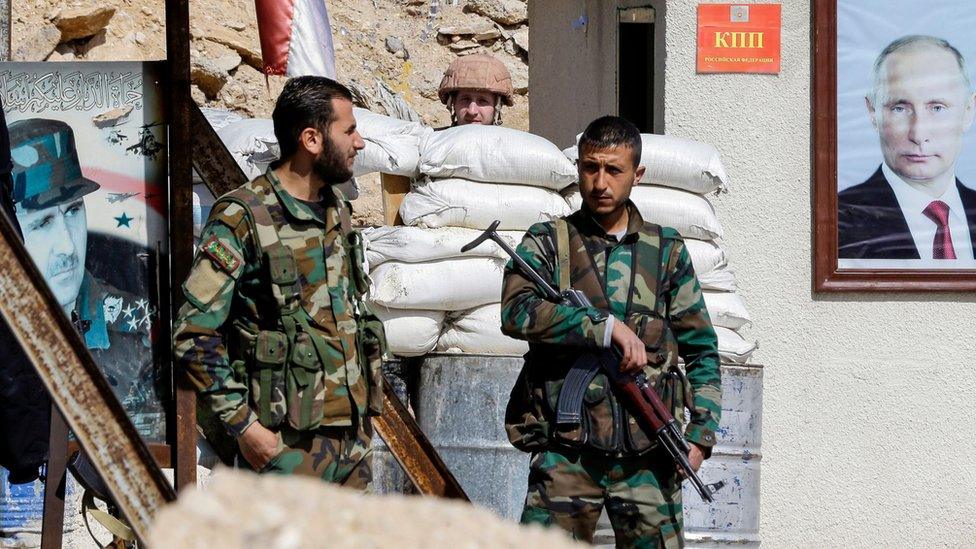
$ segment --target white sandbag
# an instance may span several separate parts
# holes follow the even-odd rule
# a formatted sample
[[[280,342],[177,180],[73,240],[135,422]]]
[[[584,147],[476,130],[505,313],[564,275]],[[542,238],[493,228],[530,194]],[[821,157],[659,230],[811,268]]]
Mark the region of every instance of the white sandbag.
[[[404,120],[376,113],[366,109],[354,107],[353,114],[357,123],[357,130],[363,137],[374,137],[396,135],[411,135],[419,139],[423,139],[432,133],[434,129],[419,122]]]
[[[452,311],[463,310],[498,301],[500,297],[505,260],[495,258],[474,257],[451,259],[425,263],[405,263],[389,261],[378,266],[371,273],[370,299],[377,304],[389,308],[402,309]]]
[[[200,111],[211,126],[216,131],[232,123],[242,120],[243,118],[240,114],[226,109],[207,107],[200,107]]]
[[[408,263],[420,263],[458,257],[485,257],[508,258],[507,254],[493,241],[487,240],[469,252],[462,254],[459,249],[481,235],[481,230],[456,227],[447,227],[432,229],[408,226],[384,226],[363,229],[366,261],[369,267],[373,268],[387,261],[398,261]],[[521,241],[525,231],[499,231],[498,234],[514,249]]]
[[[528,351],[528,343],[505,335],[501,332],[500,303],[493,303],[465,311],[448,314],[443,331],[436,347],[437,352],[484,354],[516,356],[522,355]]]
[[[738,294],[734,293],[703,291],[704,300],[713,325],[736,330],[751,323],[750,317],[743,300]]]
[[[418,170],[420,141],[434,130],[419,123],[404,121],[373,113],[365,109],[353,108],[357,123],[357,128],[365,143],[365,148],[357,153],[353,168],[355,176],[378,172],[415,177],[419,174]],[[271,119],[242,119],[225,125],[216,131],[249,180],[264,173],[270,163],[280,157],[280,150]]]
[[[526,230],[535,223],[570,214],[568,204],[559,193],[546,189],[528,186],[492,184],[469,181],[462,179],[428,179],[415,183],[405,196],[399,211],[406,225],[434,228],[448,226],[474,228],[484,230],[496,219],[501,221],[500,230]]]
[[[353,108],[357,124],[357,128],[365,143],[365,148],[358,153],[355,159],[353,169],[356,176],[377,172],[414,177],[419,176],[420,144],[434,129],[417,122],[406,121],[373,113],[365,109]]]
[[[703,273],[699,274],[696,269],[696,274],[702,289],[705,290],[727,292],[734,292],[738,290],[733,271],[725,266]]]
[[[723,247],[716,242],[712,241],[706,241],[686,238],[684,242],[693,264],[696,273],[706,273],[724,267],[728,266],[728,255]]]
[[[725,327],[714,326],[717,335],[719,355],[723,361],[730,361],[736,363],[746,363],[758,347],[758,343],[748,341],[734,331]]]
[[[710,240],[723,236],[723,230],[712,206],[707,199],[699,195],[671,188],[652,186],[636,186],[631,193],[631,198],[646,221],[674,228],[684,237],[702,240]]]
[[[723,230],[712,206],[703,196],[671,188],[655,186],[636,186],[632,189],[630,199],[635,203],[644,220],[676,229],[683,237],[704,240],[711,240],[722,236]],[[562,193],[571,212],[582,208],[582,198],[579,191],[572,191]]]
[[[576,168],[555,145],[542,137],[511,128],[471,124],[435,132],[422,144],[420,168],[421,172],[435,178],[462,178],[484,182],[529,185],[559,190],[575,182],[577,178]]]
[[[645,173],[638,183],[674,187],[699,194],[727,190],[729,180],[720,156],[716,148],[709,144],[680,137],[652,134],[642,134],[642,149],[640,165],[645,167]],[[564,154],[574,163],[578,160],[578,149],[575,145],[564,150]]]
[[[379,172],[416,178],[419,174],[418,168],[419,158],[417,139],[410,136],[380,137],[363,137],[365,148],[358,152],[354,160],[353,170],[355,177],[371,173]]]
[[[217,130],[217,134],[246,176],[250,180],[264,173],[271,162],[279,158],[280,152],[274,132],[272,120],[268,119],[242,119],[235,122],[230,123]]]
[[[434,350],[441,333],[445,315],[444,311],[405,310],[393,309],[373,305],[376,315],[383,321],[387,342],[391,353],[398,356],[409,357],[422,355]]]

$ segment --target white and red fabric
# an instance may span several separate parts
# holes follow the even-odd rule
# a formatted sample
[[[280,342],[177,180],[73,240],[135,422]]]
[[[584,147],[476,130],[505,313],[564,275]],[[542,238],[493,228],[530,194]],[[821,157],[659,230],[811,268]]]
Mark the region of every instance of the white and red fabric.
[[[285,75],[289,77],[308,75],[324,76],[335,79],[336,75],[332,34],[325,0],[255,0],[257,18],[265,74],[271,75]]]

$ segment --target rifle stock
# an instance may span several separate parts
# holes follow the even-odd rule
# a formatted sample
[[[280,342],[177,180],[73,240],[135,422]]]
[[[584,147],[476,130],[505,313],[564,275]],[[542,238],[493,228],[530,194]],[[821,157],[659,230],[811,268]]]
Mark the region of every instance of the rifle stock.
[[[580,360],[597,360],[610,381],[615,394],[628,409],[643,430],[657,439],[682,472],[693,484],[704,501],[713,502],[712,494],[725,483],[716,483],[715,487],[707,486],[700,479],[688,460],[690,448],[673,416],[642,372],[635,375],[620,372],[619,365],[622,358],[618,349],[614,347],[607,351],[603,357],[585,356]],[[587,297],[578,290],[570,289],[561,294],[548,283],[499,237],[495,229],[498,225],[497,221],[476,239],[462,248],[462,253],[472,249],[485,240],[490,239],[500,245],[513,259],[513,263],[551,299],[576,307],[592,307]]]

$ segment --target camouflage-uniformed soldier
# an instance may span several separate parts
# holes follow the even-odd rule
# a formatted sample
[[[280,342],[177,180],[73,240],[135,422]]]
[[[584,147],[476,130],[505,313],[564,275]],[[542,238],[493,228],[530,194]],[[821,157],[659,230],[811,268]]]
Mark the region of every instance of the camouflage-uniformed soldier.
[[[178,314],[175,340],[177,360],[187,369],[206,409],[218,418],[229,434],[236,438],[241,454],[254,470],[309,475],[353,487],[366,488],[371,478],[368,451],[371,433],[366,415],[371,403],[367,377],[378,381],[376,353],[365,351],[367,337],[357,336],[357,320],[362,323],[360,261],[350,258],[357,251],[355,234],[349,227],[349,205],[335,186],[351,178],[353,158],[365,146],[356,129],[349,90],[322,76],[290,79],[279,96],[272,117],[282,156],[261,176],[217,200],[202,234],[201,244],[183,290],[187,301]],[[375,358],[368,366],[362,366],[366,353]]]
[[[639,167],[641,143],[638,128],[618,117],[603,117],[590,124],[580,139],[578,169],[584,206],[568,218],[532,225],[518,249],[518,253],[555,286],[583,291],[594,305],[590,308],[576,308],[547,301],[536,286],[509,264],[505,276],[501,313],[504,333],[531,342],[526,362],[507,409],[506,426],[513,445],[532,454],[523,522],[556,525],[571,532],[575,538],[590,541],[605,504],[620,547],[679,547],[683,544],[680,476],[671,458],[639,427],[608,386],[606,376],[599,372],[584,390],[579,424],[556,423],[555,412],[566,377],[576,358],[589,350],[616,346],[622,353],[621,371],[636,372],[643,369],[682,422],[686,405],[691,417],[685,436],[691,443],[690,461],[696,470],[713,446],[720,413],[720,378],[717,342],[684,241],[675,230],[644,221],[628,195],[644,169]],[[687,375],[678,368],[678,357],[684,358]]]

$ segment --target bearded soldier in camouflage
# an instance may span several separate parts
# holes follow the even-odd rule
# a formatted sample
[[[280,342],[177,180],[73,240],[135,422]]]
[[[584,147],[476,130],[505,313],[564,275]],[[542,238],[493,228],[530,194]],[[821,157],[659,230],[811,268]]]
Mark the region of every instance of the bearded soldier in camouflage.
[[[555,420],[561,390],[574,361],[589,350],[616,346],[622,354],[620,370],[628,374],[643,370],[681,422],[687,406],[691,418],[684,435],[691,443],[689,460],[696,471],[713,447],[720,414],[720,378],[716,339],[685,244],[675,230],[644,221],[629,197],[633,185],[642,176],[640,131],[619,117],[603,117],[590,124],[580,139],[578,168],[584,207],[567,218],[531,226],[517,253],[554,286],[583,291],[594,307],[576,308],[545,300],[542,292],[510,263],[506,269],[501,312],[504,333],[530,342],[530,350],[506,412],[506,428],[513,445],[532,454],[527,497],[521,522],[555,525],[571,532],[575,538],[590,541],[605,504],[619,547],[682,547],[681,478],[672,460],[649,434],[642,431],[608,386],[607,376],[599,372],[584,389],[578,423]],[[678,368],[679,357],[685,359],[685,373]]]
[[[183,289],[187,302],[180,310],[175,335],[176,359],[186,368],[201,397],[204,415],[210,411],[236,440],[241,455],[255,471],[310,475],[356,488],[366,489],[371,479],[368,451],[371,435],[367,414],[375,411],[376,392],[369,389],[378,372],[377,338],[382,339],[382,330],[366,338],[361,330],[366,313],[361,307],[362,276],[358,235],[349,228],[349,204],[335,186],[351,178],[354,157],[365,145],[357,131],[349,89],[324,77],[299,77],[286,83],[272,116],[282,156],[265,174],[217,200],[202,234],[201,245]]]

